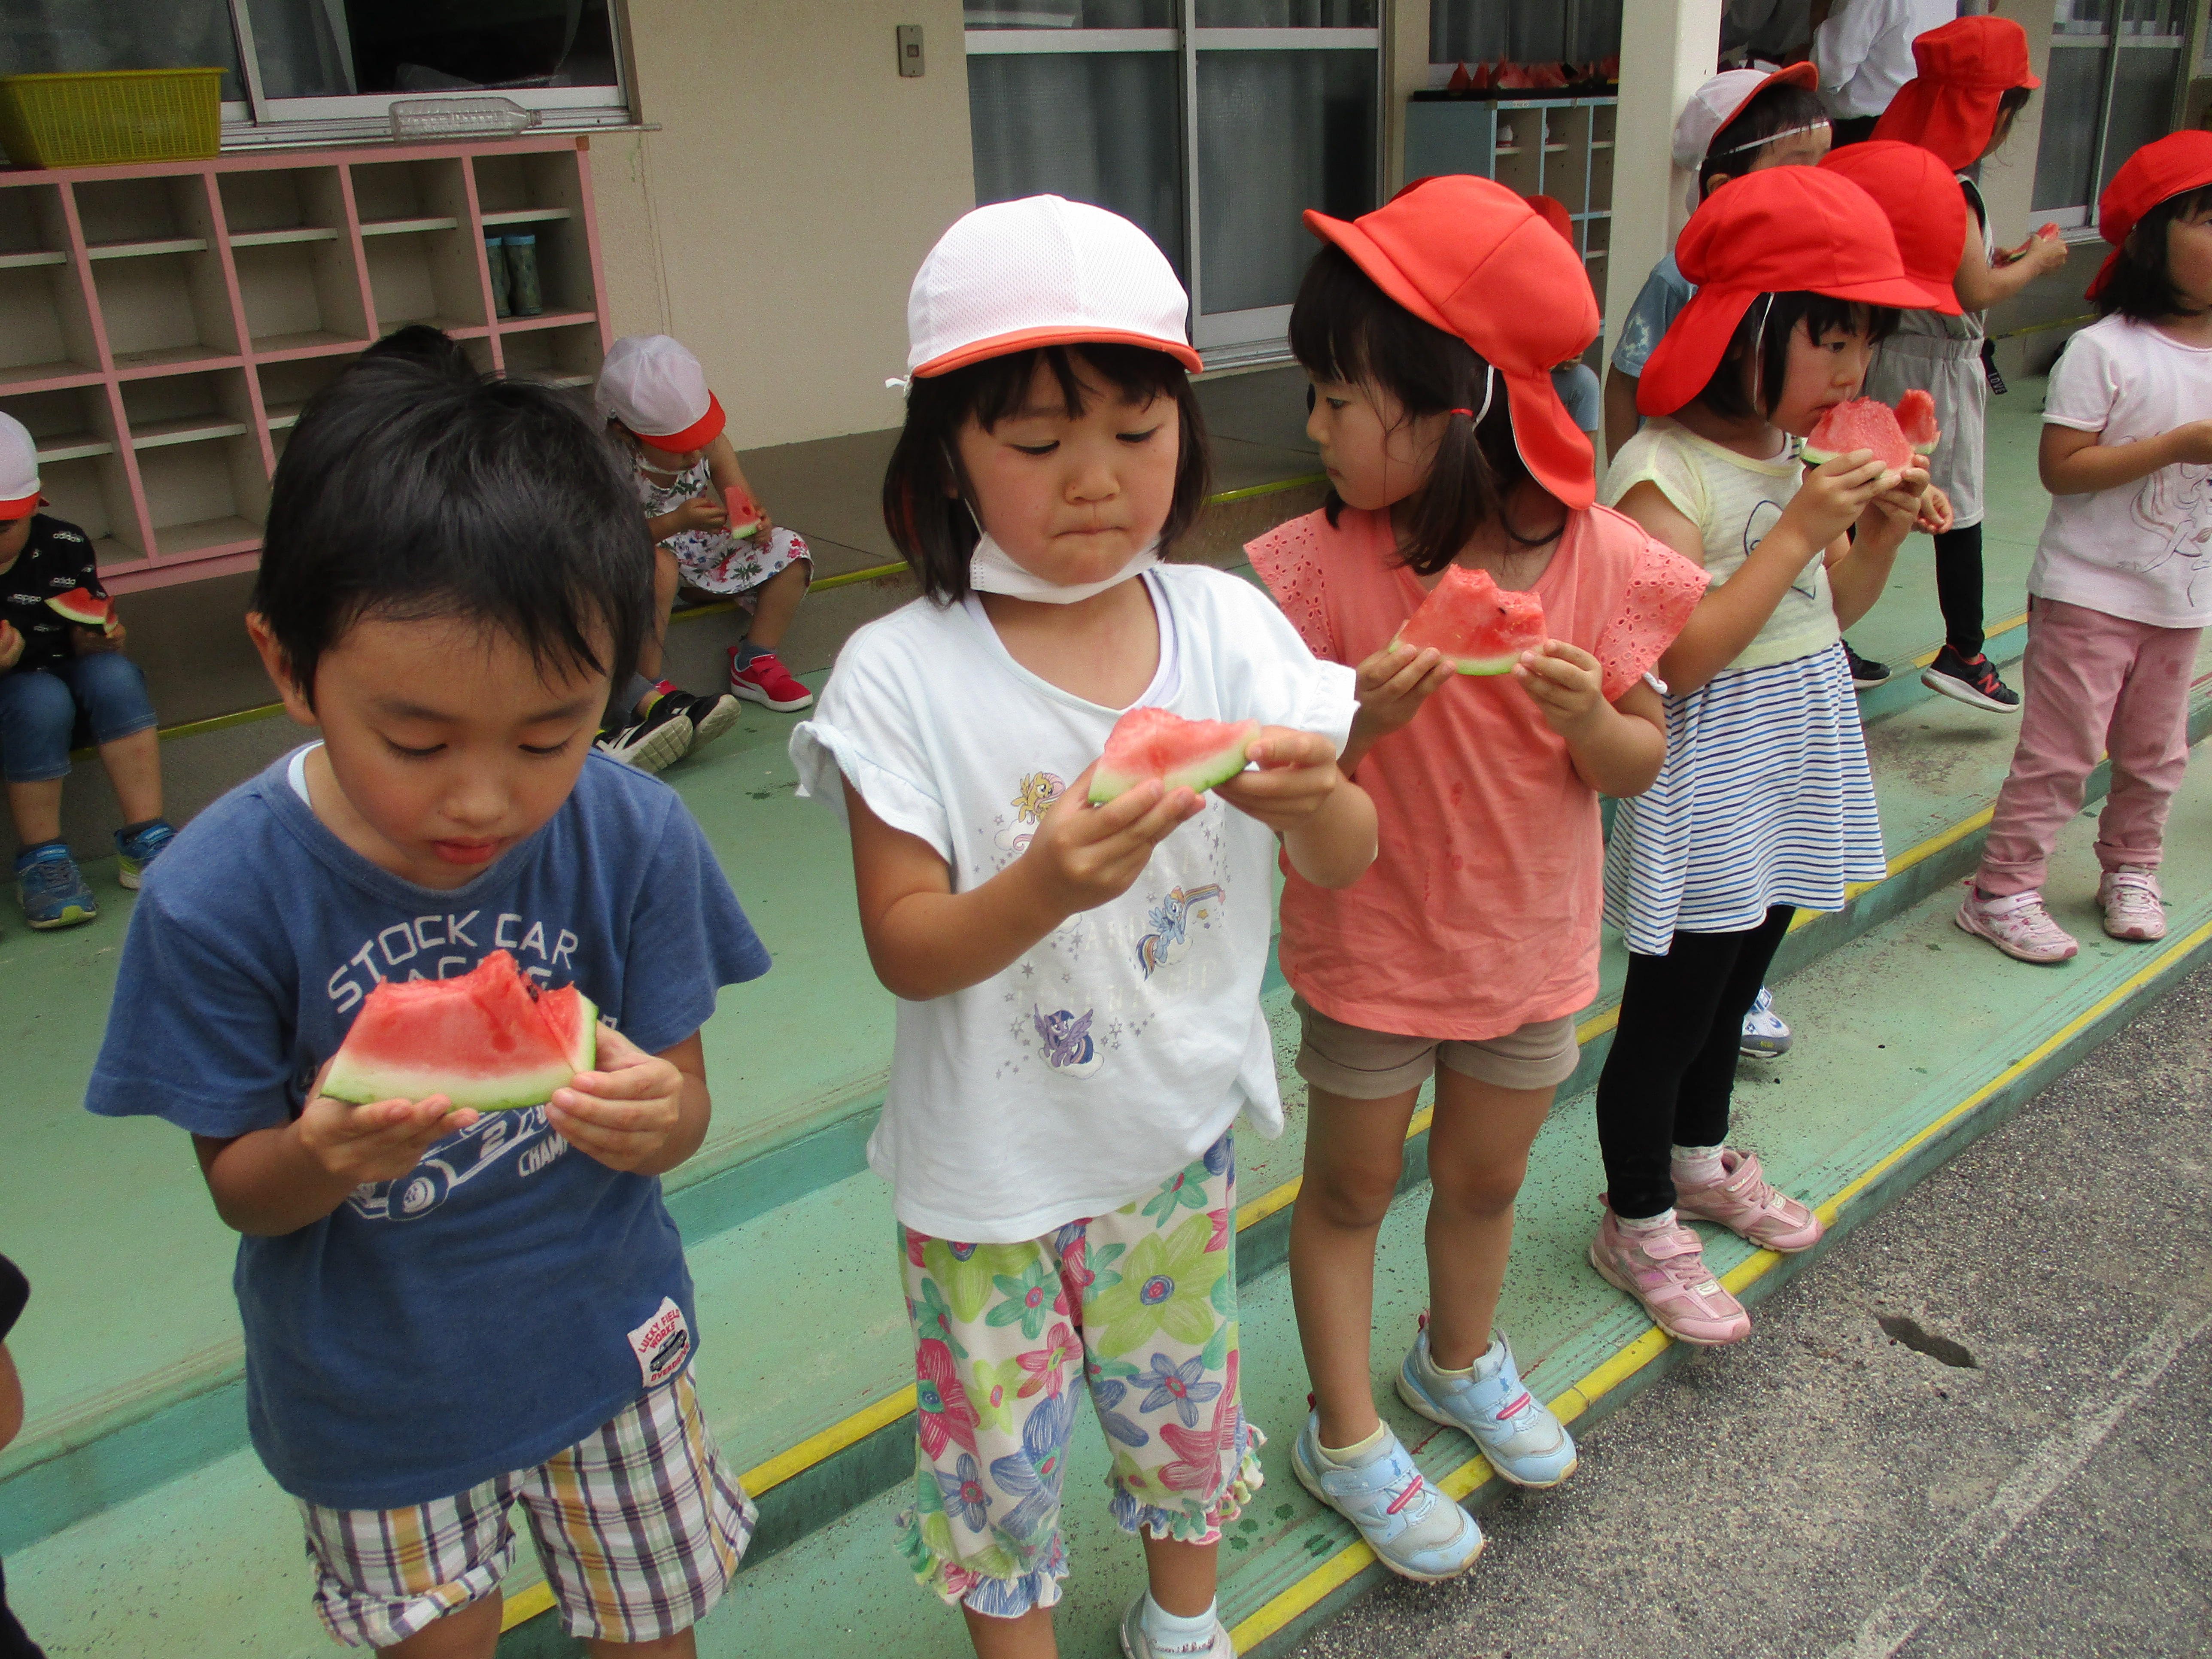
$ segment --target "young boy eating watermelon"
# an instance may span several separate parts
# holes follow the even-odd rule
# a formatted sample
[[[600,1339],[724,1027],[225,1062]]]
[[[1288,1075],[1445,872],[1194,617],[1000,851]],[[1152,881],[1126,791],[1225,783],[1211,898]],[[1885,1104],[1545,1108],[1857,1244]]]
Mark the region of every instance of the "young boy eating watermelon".
[[[625,477],[597,431],[556,392],[522,383],[470,382],[398,359],[361,365],[309,404],[276,473],[249,629],[292,717],[321,733],[199,815],[151,873],[128,931],[111,1024],[87,1096],[94,1113],[159,1115],[188,1132],[217,1212],[237,1231],[251,1433],[269,1472],[301,1505],[319,1615],[337,1639],[410,1656],[492,1655],[520,1503],[568,1629],[598,1654],[690,1655],[690,1627],[721,1595],[750,1535],[751,1508],[714,1450],[689,1376],[696,1327],[684,1253],[658,1180],[700,1146],[711,1111],[699,1035],[720,987],[757,977],[769,964],[699,827],[665,785],[593,751],[599,718],[651,627],[653,556]],[[318,1087],[359,1011],[381,982],[454,979],[504,951],[540,986],[574,985],[604,1012],[594,1062],[540,1105],[478,1115],[440,1095],[346,1105]],[[446,1055],[457,1090],[497,1078],[490,1043]]]
[[[125,632],[100,581],[90,538],[78,526],[37,510],[43,504],[34,439],[21,422],[0,413],[0,738],[8,803],[20,842],[14,866],[17,896],[29,927],[42,930],[76,926],[97,917],[98,902],[73,859],[60,823],[64,787],[80,729],[97,746],[125,821],[115,833],[120,885],[131,889],[174,833],[164,818],[155,715],[140,669],[123,654]]]

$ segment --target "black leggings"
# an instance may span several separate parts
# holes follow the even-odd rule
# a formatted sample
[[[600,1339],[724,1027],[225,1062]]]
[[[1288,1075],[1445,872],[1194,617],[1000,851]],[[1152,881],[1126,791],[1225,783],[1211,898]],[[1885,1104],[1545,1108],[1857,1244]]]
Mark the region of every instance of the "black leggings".
[[[1978,524],[1953,530],[1934,537],[1937,595],[1945,625],[1947,643],[1961,657],[1970,661],[1982,653],[1984,644],[1984,582],[1982,526]]]
[[[1771,908],[1764,923],[1751,931],[1723,933],[1676,933],[1666,956],[1631,954],[1617,1030],[1597,1087],[1595,1104],[1611,1207],[1617,1216],[1643,1219],[1674,1206],[1670,1150],[1674,1146],[1718,1146],[1725,1139],[1743,1022],[1795,914],[1790,906]]]

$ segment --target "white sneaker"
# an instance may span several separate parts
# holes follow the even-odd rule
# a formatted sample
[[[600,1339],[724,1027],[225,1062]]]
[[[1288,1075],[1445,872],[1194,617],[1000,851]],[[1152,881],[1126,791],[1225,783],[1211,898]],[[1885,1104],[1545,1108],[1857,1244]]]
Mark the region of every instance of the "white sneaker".
[[[1790,1029],[1776,1011],[1771,989],[1762,987],[1743,1020],[1740,1041],[1740,1053],[1747,1057],[1775,1058],[1789,1051],[1793,1039]]]
[[[1143,1625],[1143,1611],[1147,1595],[1141,1592],[1125,1614],[1121,1628],[1121,1645],[1125,1659],[1165,1659],[1162,1650],[1153,1644]],[[1236,1652],[1230,1634],[1217,1615],[1209,1646],[1197,1650],[1182,1649],[1177,1650],[1174,1659],[1236,1659]]]
[[[2166,927],[2160,888],[2154,871],[2148,866],[2130,866],[2106,872],[2100,879],[2097,899],[2104,910],[2103,927],[2108,935],[2117,939],[2136,941],[2155,940],[2165,937]]]
[[[1979,896],[1969,879],[1966,896],[1954,919],[1960,930],[1988,940],[2006,954],[2023,962],[2048,965],[2070,959],[2078,953],[2078,943],[2051,918],[2039,890],[1987,900]]]

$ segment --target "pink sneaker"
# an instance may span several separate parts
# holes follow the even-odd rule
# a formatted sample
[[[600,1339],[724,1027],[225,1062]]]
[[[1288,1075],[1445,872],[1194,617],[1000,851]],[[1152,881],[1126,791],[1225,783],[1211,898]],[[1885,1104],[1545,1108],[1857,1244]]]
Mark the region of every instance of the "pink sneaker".
[[[729,684],[732,694],[781,712],[806,708],[812,702],[812,694],[786,669],[773,652],[759,652],[742,671],[736,665],[737,647],[729,647],[731,668]]]
[[[2105,872],[2099,885],[2098,900],[2104,911],[2103,927],[2108,935],[2117,939],[2134,941],[2155,940],[2165,937],[2166,927],[2160,888],[2154,871],[2147,866],[2128,866]]]
[[[1801,1201],[1779,1192],[1765,1181],[1757,1156],[1729,1148],[1721,1153],[1724,1174],[1719,1181],[1693,1187],[1676,1181],[1678,1215],[1716,1222],[1763,1248],[1784,1253],[1801,1252],[1819,1241],[1825,1229],[1817,1216]]]
[[[2025,963],[2051,965],[2071,958],[2078,953],[2078,942],[2051,919],[2039,890],[1986,899],[1980,897],[1969,880],[1967,895],[1954,919],[1960,930],[1990,941],[2002,952]]]
[[[1715,1278],[1703,1262],[1701,1241],[1691,1229],[1679,1225],[1636,1234],[1623,1228],[1607,1204],[1589,1253],[1591,1264],[1607,1281],[1636,1298],[1662,1332],[1675,1340],[1697,1346],[1720,1346],[1748,1335],[1751,1323],[1742,1306]]]

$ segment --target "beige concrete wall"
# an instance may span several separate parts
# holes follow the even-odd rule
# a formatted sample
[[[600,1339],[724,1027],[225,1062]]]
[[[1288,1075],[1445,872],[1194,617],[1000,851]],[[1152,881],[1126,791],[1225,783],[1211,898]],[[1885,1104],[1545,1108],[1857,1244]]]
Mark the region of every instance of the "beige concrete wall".
[[[1625,9],[1605,310],[1607,356],[1650,267],[1671,247],[1688,215],[1687,197],[1694,175],[1673,167],[1671,153],[1673,124],[1692,92],[1715,71],[1721,11],[1720,0],[1633,0]]]
[[[2003,146],[1983,162],[1980,181],[1994,233],[2001,246],[2015,246],[2038,222],[2031,218],[2033,182],[2045,103],[2039,92],[2014,120],[2014,129]],[[2032,70],[2040,78],[2046,74],[2057,0],[1999,0],[1990,10],[2020,23],[2028,37]],[[2083,264],[2086,254],[2077,251],[2068,268]],[[2094,270],[2094,258],[2088,258],[2087,270]],[[2088,279],[2085,270],[2076,287]]]
[[[592,142],[593,182],[612,323],[617,333],[668,331],[699,354],[727,410],[732,442],[740,449],[896,426],[902,409],[884,379],[904,372],[906,295],[915,268],[939,233],[974,203],[968,96],[960,0],[629,0],[633,76],[640,118],[660,130],[599,137]],[[924,26],[927,73],[915,80],[896,73],[895,27],[908,22]]]
[[[1383,9],[1382,88],[1384,125],[1384,168],[1382,196],[1386,199],[1406,182],[1405,155],[1406,111],[1412,94],[1426,88],[1431,24],[1431,0],[1387,0]]]

